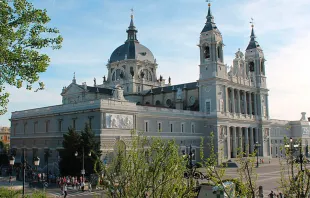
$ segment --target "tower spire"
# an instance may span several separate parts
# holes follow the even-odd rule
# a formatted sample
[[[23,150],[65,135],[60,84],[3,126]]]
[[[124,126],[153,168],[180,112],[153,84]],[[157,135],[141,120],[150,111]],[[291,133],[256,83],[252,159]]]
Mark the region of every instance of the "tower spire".
[[[130,18],[131,16],[130,24],[126,32],[127,32],[128,35],[126,43],[128,41],[133,41],[138,42],[137,37],[137,35],[136,35],[138,31],[137,30],[135,26],[134,25],[134,20],[133,22],[134,17],[133,13],[134,11],[132,7],[131,11],[131,15]]]
[[[254,31],[254,20],[252,17],[250,22],[251,24],[251,32],[249,46],[248,44],[247,50],[250,49],[260,48],[260,46],[256,40],[256,37]]]
[[[206,19],[207,19],[204,27],[201,33],[206,32],[212,30],[217,30],[218,32],[218,30],[214,21],[214,18],[211,11],[211,3],[210,3],[211,1],[210,0],[206,0],[207,3],[208,1],[208,13],[206,17]]]

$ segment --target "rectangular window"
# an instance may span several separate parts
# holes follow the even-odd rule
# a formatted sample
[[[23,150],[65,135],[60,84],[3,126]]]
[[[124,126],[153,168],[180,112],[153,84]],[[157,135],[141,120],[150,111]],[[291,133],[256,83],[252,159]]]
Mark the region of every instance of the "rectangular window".
[[[145,132],[149,132],[149,122],[147,121],[145,121],[144,126],[144,130]]]
[[[208,100],[206,102],[206,114],[209,115],[210,115],[211,111],[211,102],[212,101]]]
[[[76,118],[72,119],[72,126],[75,130],[76,126]]]
[[[93,116],[90,116],[88,117],[89,121],[89,126],[91,130],[92,128],[92,122]]]
[[[24,123],[24,134],[26,134],[27,128],[27,123],[28,122]]]
[[[277,143],[277,140],[275,140],[275,143]]]
[[[173,132],[173,123],[170,123],[170,132]]]
[[[184,125],[186,124],[182,123],[181,124],[181,133],[185,132],[184,131]]]
[[[61,132],[62,130],[62,124],[63,120],[61,119],[59,119],[58,122],[58,131]]]
[[[38,128],[38,122],[36,122],[38,121],[34,122],[34,133],[37,133],[38,131],[37,132]]]
[[[158,122],[158,132],[162,132],[162,123],[160,122]]]
[[[191,133],[195,133],[195,124],[193,122],[191,125]]]
[[[49,132],[49,121],[50,120],[46,121],[45,125],[46,124],[45,128],[46,126],[46,132]]]

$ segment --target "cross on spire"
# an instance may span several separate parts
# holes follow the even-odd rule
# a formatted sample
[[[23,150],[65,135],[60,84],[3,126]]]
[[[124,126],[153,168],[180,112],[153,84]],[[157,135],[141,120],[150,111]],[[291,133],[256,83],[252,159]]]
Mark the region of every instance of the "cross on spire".
[[[133,18],[134,9],[132,8],[130,9],[131,13],[131,18]]]
[[[250,26],[254,27],[254,19],[252,17],[250,22],[252,25]]]
[[[211,2],[213,1],[209,0],[206,0],[206,3],[207,1],[209,8],[211,6]]]

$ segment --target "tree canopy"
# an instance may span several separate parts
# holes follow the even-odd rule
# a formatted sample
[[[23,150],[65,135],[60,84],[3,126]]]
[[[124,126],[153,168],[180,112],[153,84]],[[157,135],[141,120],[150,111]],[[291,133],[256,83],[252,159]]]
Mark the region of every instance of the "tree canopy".
[[[95,162],[101,155],[100,146],[100,142],[96,140],[96,138],[94,134],[87,123],[84,129],[81,133],[76,132],[75,129],[71,128],[68,129],[68,133],[64,134],[63,147],[64,149],[60,152],[61,156],[60,167],[60,171],[62,175],[69,175],[76,176],[81,174],[82,166],[82,155],[84,149],[84,166],[86,175],[94,173],[94,166]],[[74,155],[77,151],[77,156]],[[88,154],[91,153],[91,156]]]
[[[24,87],[28,90],[31,90],[34,83],[39,82],[36,91],[44,89],[44,83],[39,81],[39,74],[45,72],[50,63],[50,59],[47,54],[43,54],[41,50],[45,48],[60,49],[63,39],[59,34],[59,30],[56,28],[51,28],[47,26],[51,19],[49,17],[46,10],[36,9],[31,3],[26,0],[11,1],[5,0],[1,0],[0,3],[0,115],[5,113],[7,110],[7,105],[9,101],[9,93],[5,89],[6,85],[14,86],[18,88]]]

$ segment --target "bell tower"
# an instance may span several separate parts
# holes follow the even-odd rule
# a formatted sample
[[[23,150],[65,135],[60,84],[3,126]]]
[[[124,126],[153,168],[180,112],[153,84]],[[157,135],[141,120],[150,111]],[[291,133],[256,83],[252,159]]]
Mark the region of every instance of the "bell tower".
[[[222,96],[224,92],[222,89],[223,86],[218,83],[219,78],[227,79],[227,69],[223,62],[224,62],[223,51],[224,46],[222,36],[214,21],[214,18],[211,12],[211,5],[212,4],[208,3],[208,13],[206,18],[206,22],[200,34],[199,48],[200,50],[200,62],[199,69],[200,67],[199,86],[199,105],[200,111],[206,113],[206,115],[214,116],[221,111],[223,105],[218,101],[223,101]]]
[[[268,91],[266,81],[265,64],[265,60],[263,51],[261,47],[257,41],[256,38],[254,31],[254,25],[252,20],[250,41],[246,49],[245,55],[246,69],[248,73],[248,75],[256,88],[257,92],[256,93],[257,99],[256,97],[257,103],[257,113],[261,120],[267,119],[269,118],[268,95]]]
[[[216,77],[220,78],[224,78],[226,73],[226,68],[224,64],[223,49],[224,46],[222,36],[214,21],[214,18],[211,12],[211,5],[209,2],[208,7],[208,13],[206,19],[207,19],[204,27],[200,34],[199,49],[200,47],[200,75],[199,80],[203,80]]]

